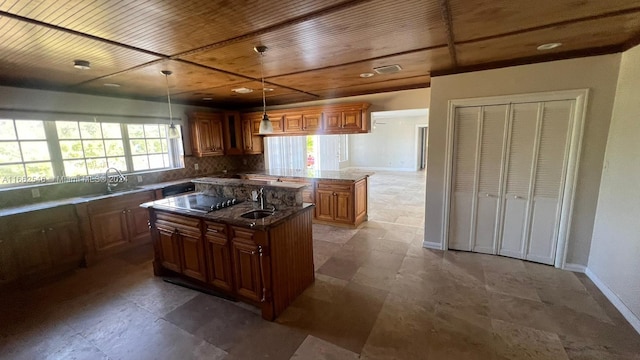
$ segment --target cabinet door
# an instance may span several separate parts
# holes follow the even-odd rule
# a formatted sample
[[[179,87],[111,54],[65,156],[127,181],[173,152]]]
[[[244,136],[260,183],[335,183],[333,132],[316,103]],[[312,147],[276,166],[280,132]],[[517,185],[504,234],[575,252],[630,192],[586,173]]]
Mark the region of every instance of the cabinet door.
[[[336,191],[333,196],[334,196],[335,205],[334,220],[338,222],[349,223],[353,223],[354,219],[354,208],[353,197],[350,191]]]
[[[322,113],[310,113],[306,114],[303,114],[303,130],[308,133],[314,133],[318,131],[322,130]]]
[[[178,244],[178,238],[174,231],[175,230],[159,227],[157,228],[158,238],[158,245],[161,259],[160,260],[162,266],[167,269],[177,272],[181,272],[180,250]]]
[[[284,116],[284,132],[289,133],[299,133],[303,132],[304,128],[302,115],[290,115],[288,114]]]
[[[225,116],[223,124],[224,126],[224,143],[225,147],[224,152],[228,155],[239,155],[243,154],[243,136],[241,120],[238,112],[225,112],[224,116]]]
[[[203,156],[220,155],[224,155],[223,142],[223,128],[221,114],[203,114],[201,115],[191,115],[194,117],[191,121],[192,147],[193,154],[199,157]]]
[[[236,293],[246,298],[257,302],[261,301],[262,291],[261,269],[260,268],[259,249],[253,238],[253,231],[234,228],[231,246],[233,255]]]
[[[126,222],[126,210],[122,209],[113,209],[111,210],[90,215],[91,228],[94,239],[95,246],[97,251],[105,250],[112,247],[124,244],[128,242],[128,234]]]
[[[342,128],[347,129],[358,129],[358,130],[363,128],[362,123],[362,114],[361,110],[357,109],[353,109],[351,110],[347,110],[343,111],[342,116]]]
[[[324,126],[323,127],[325,131],[337,130],[341,130],[342,126],[342,111],[333,111],[331,112],[325,112],[323,115]]]
[[[82,246],[77,222],[65,222],[46,228],[46,239],[47,237],[48,248],[52,263],[53,265],[68,263],[81,260],[83,255],[82,252]]]
[[[206,268],[204,248],[202,239],[199,232],[190,232],[178,230],[177,234],[179,238],[178,242],[181,247],[182,273],[185,275],[201,281],[206,281]]]
[[[316,202],[315,215],[318,220],[330,221],[334,221],[334,194],[333,190],[321,189],[317,189],[315,198]]]
[[[46,235],[46,230],[42,228],[34,229],[20,231],[14,236],[13,247],[17,261],[19,274],[27,274],[39,272],[50,268],[52,264],[48,249]]]
[[[263,141],[262,137],[257,135],[257,129],[254,134],[254,121],[250,119],[244,119],[242,123],[244,154],[261,154],[263,151]]]
[[[149,214],[147,209],[138,206],[127,209],[127,225],[128,231],[129,241],[133,243],[147,242],[150,240],[149,221]]]

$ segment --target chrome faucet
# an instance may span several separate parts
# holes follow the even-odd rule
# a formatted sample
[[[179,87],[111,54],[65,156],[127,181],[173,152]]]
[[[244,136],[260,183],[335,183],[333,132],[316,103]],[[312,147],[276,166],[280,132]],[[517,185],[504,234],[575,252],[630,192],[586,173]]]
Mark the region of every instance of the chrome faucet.
[[[264,188],[260,188],[258,192],[258,197],[260,204],[260,209],[264,210]]]
[[[126,178],[117,168],[111,167],[106,170],[105,175],[106,179],[107,193],[111,193],[115,190],[112,189],[114,188],[121,182],[126,182]],[[111,181],[111,177],[110,179],[109,174],[110,170],[115,170],[118,176],[119,182],[113,183]]]

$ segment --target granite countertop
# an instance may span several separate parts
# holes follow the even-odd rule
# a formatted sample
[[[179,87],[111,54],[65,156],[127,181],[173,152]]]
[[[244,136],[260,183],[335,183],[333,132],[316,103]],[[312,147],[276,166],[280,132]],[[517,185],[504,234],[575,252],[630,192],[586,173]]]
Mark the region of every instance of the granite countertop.
[[[268,169],[263,171],[249,172],[243,173],[247,175],[261,175],[277,177],[282,177],[302,179],[323,180],[336,180],[357,181],[372,175],[375,173],[371,172],[347,170],[343,171],[329,170],[319,170],[297,169]]]
[[[277,209],[273,214],[261,219],[252,219],[242,218],[240,215],[250,211],[260,209],[259,203],[250,201],[245,201],[230,207],[206,213],[181,209],[166,205],[168,199],[162,199],[142,204],[140,206],[192,217],[203,218],[201,219],[217,222],[259,230],[266,230],[271,227],[276,226],[293,215],[311,208],[315,205],[308,203],[304,203],[300,206],[286,207],[281,209]]]
[[[308,185],[304,184],[286,183],[275,181],[256,180],[246,179],[229,178],[207,177],[197,178],[192,180],[193,183],[213,184],[218,185],[237,185],[242,184],[246,185],[267,186],[275,188],[292,189],[298,189],[306,187]]]
[[[61,199],[10,207],[0,209],[0,217],[7,216],[35,211],[69,205],[73,205],[108,198],[116,197],[147,191],[161,189],[168,186],[179,184],[187,183],[191,182],[191,179],[181,179],[172,181],[143,185],[138,185],[130,190],[123,190],[108,194],[92,194],[81,196]]]

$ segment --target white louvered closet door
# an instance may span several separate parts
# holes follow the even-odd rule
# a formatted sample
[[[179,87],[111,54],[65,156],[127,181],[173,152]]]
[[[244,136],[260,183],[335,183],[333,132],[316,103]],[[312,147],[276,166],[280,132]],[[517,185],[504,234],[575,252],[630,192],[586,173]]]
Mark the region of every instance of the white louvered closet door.
[[[474,203],[476,180],[477,143],[479,122],[481,107],[467,107],[463,108],[456,108],[454,135],[455,140],[453,173],[454,172],[453,190],[450,213],[451,215],[449,249],[472,251],[471,239],[472,235],[472,211]]]
[[[505,134],[507,127],[508,111],[509,107],[506,105],[482,106],[481,133],[479,144],[479,165],[478,169],[477,198],[475,213],[475,233],[472,251],[483,253],[495,254],[497,250],[497,236],[501,187],[501,175],[503,166]]]
[[[501,255],[550,264],[554,263],[559,229],[562,193],[566,176],[571,120],[576,102],[572,100],[483,106],[461,107],[455,108],[453,174],[451,209],[449,220],[449,248],[454,249]]]
[[[567,161],[569,146],[569,126],[574,106],[573,101],[554,101],[544,103],[538,139],[537,159],[535,169],[531,208],[531,222],[529,235],[525,245],[525,259],[548,264],[554,264],[557,243],[561,205],[563,182],[566,176]]]
[[[526,103],[524,104],[514,104],[511,111],[509,144],[506,163],[505,190],[502,200],[503,216],[501,241],[498,254],[519,258],[524,258],[524,239],[527,216],[528,203],[534,160],[538,112],[539,103]]]

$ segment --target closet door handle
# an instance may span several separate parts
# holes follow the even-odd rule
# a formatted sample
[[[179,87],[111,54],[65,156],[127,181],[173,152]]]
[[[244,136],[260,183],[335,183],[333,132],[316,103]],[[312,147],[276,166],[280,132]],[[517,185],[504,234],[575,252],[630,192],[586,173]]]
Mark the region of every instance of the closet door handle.
[[[524,197],[516,195],[514,195],[514,199],[526,199]]]

